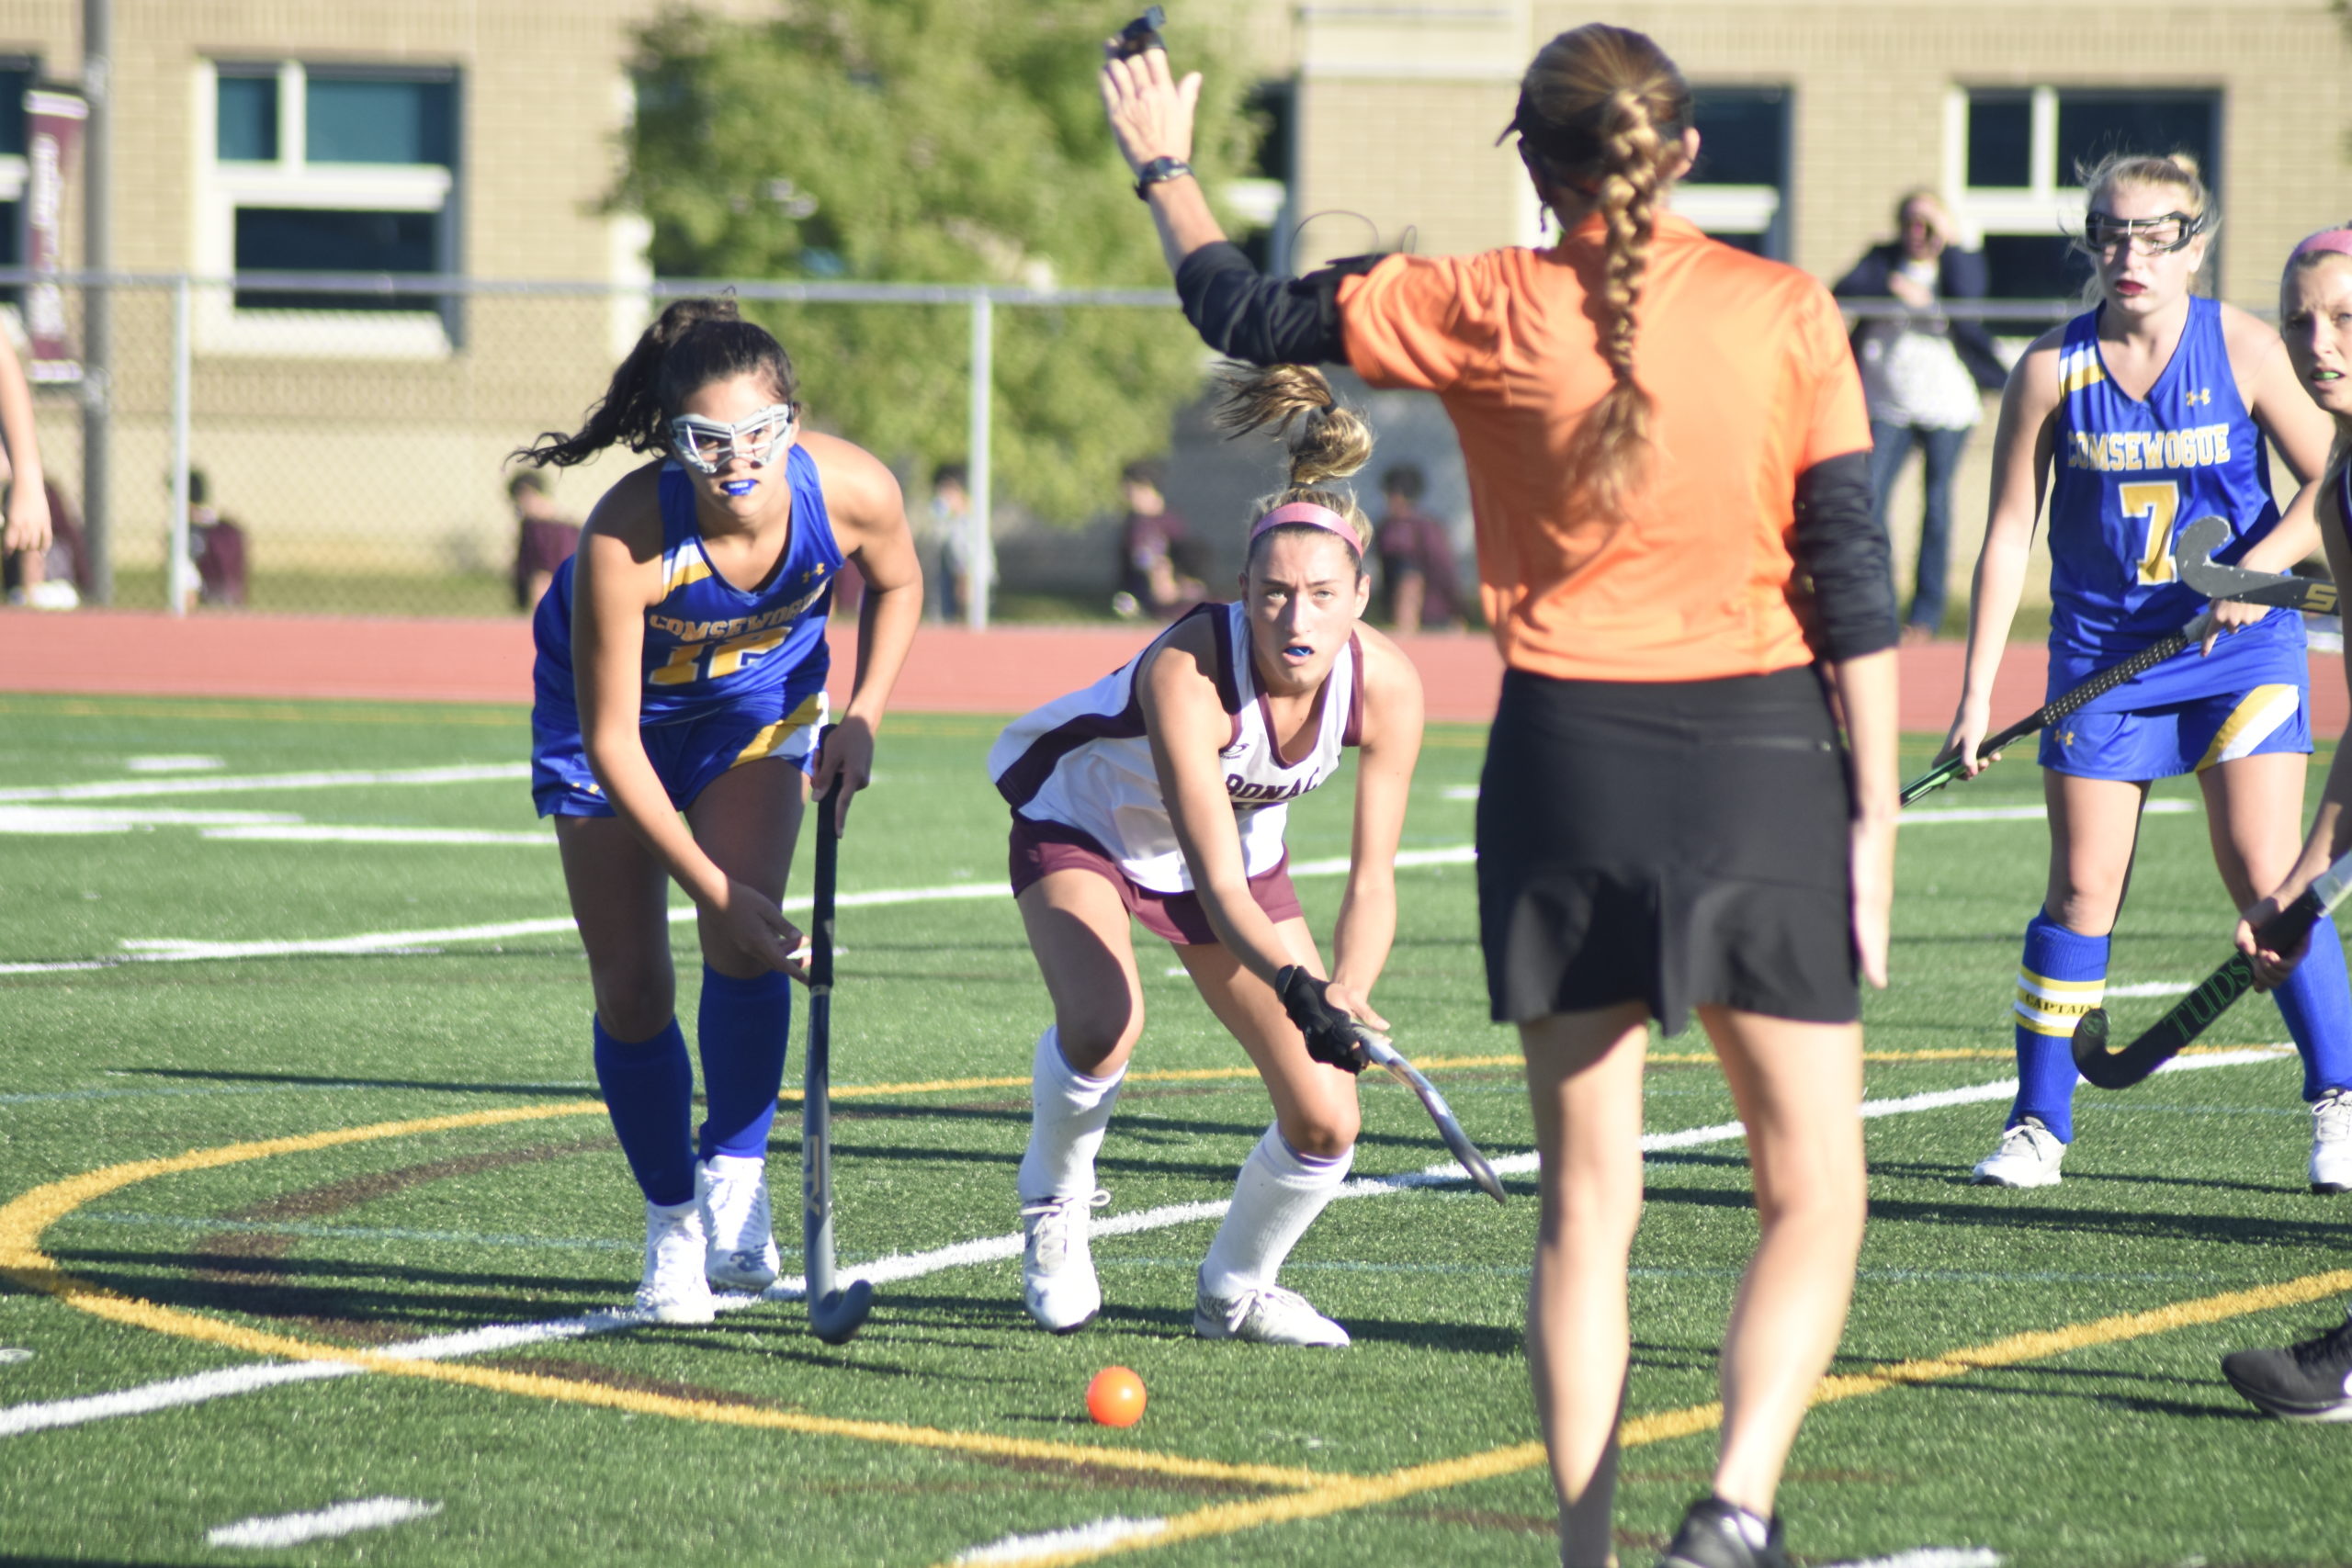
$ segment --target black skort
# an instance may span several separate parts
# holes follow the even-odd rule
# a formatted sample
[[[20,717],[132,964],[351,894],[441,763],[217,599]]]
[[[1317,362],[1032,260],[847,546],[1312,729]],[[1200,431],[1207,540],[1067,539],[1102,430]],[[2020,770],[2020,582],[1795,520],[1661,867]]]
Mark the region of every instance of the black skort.
[[[1511,1023],[1640,1000],[1669,1035],[1684,1030],[1691,1007],[1711,1003],[1772,1017],[1838,1024],[1860,1017],[1849,908],[1850,780],[1822,683],[1809,666],[1760,676],[1661,683],[1561,681],[1514,670],[1507,672],[1482,776],[1476,819],[1481,931],[1493,1018]]]

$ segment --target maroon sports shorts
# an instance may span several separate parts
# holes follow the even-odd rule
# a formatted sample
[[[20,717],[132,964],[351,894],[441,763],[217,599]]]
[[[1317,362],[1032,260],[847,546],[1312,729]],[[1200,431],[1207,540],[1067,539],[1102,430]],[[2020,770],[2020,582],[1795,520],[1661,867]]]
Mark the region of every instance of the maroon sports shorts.
[[[1073,869],[1090,872],[1111,882],[1134,919],[1171,944],[1181,946],[1216,944],[1219,940],[1196,892],[1165,893],[1141,887],[1127,877],[1119,865],[1088,833],[1060,824],[1035,822],[1015,814],[1011,833],[1009,864],[1012,889],[1016,897],[1049,873]],[[1273,868],[1248,881],[1253,901],[1274,922],[1303,918],[1303,911],[1289,875],[1286,854]]]

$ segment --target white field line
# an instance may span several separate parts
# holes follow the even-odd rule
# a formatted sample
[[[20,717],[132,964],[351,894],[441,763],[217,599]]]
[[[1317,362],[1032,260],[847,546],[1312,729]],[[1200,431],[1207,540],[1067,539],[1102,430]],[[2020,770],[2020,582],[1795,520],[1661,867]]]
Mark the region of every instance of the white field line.
[[[394,770],[316,771],[255,775],[230,775],[101,781],[71,785],[0,788],[0,803],[80,801],[217,793],[290,791],[366,785],[421,785],[513,781],[529,778],[529,763],[517,761]]]
[[[1035,1535],[1014,1535],[967,1550],[952,1559],[953,1563],[980,1565],[1020,1563],[1069,1551],[1091,1549],[1141,1537],[1156,1536],[1167,1529],[1167,1521],[1162,1517],[1141,1518],[1115,1515],[1074,1527]]]
[[[0,1348],[0,1365],[9,1365],[26,1363],[35,1359],[36,1352],[28,1348]]]
[[[552,831],[518,831],[484,829],[315,825],[261,825],[207,828],[200,836],[206,840],[252,841],[490,846],[526,846],[551,850],[557,843]]]
[[[319,1511],[249,1518],[209,1530],[206,1540],[212,1546],[254,1549],[278,1549],[349,1535],[363,1530],[381,1529],[439,1514],[442,1505],[404,1498],[382,1497],[338,1503]]]
[[[124,766],[127,772],[136,774],[185,773],[217,772],[226,769],[225,760],[220,757],[190,754],[132,756],[125,759]]]
[[[2157,981],[2138,983],[2107,987],[2104,996],[2108,999],[2160,998],[2183,994],[2192,989],[2197,982]]]
[[[1883,1557],[1828,1565],[1828,1568],[1998,1568],[2006,1561],[1999,1553],[1989,1549],[1924,1547]]]
[[[357,1375],[366,1368],[336,1361],[264,1361],[79,1397],[0,1407],[0,1438],[194,1404],[289,1383]],[[407,1359],[435,1360],[514,1350],[553,1341],[577,1339],[646,1325],[650,1315],[632,1306],[534,1323],[492,1325],[407,1342],[376,1353]],[[1024,1239],[1016,1233],[969,1240],[925,1252],[895,1256],[842,1269],[842,1275],[882,1285],[922,1278],[945,1269],[1018,1258]],[[1164,1206],[1101,1219],[1090,1228],[1095,1236],[1132,1235],[1223,1217],[1230,1201],[1217,1200]],[[2018,1080],[2010,1079],[1862,1103],[1860,1115],[1874,1119],[2011,1097]],[[1417,1171],[1349,1180],[1335,1196],[1342,1199],[1386,1196],[1440,1186],[1467,1187],[1467,1176],[1450,1160]],[[1643,1149],[1658,1152],[1736,1141],[1745,1135],[1741,1123],[1732,1122],[1644,1136]],[[2288,1053],[2285,1047],[2260,1047],[2174,1059],[2160,1071],[2189,1071],[2274,1060]],[[756,1296],[729,1292],[716,1295],[720,1313],[804,1297],[805,1280],[792,1276]],[[1530,1175],[1537,1169],[1537,1156],[1530,1151],[1492,1161],[1498,1175]]]
[[[243,811],[209,811],[163,807],[102,807],[15,806],[0,805],[0,836],[78,836],[121,833],[156,827],[195,827],[209,829],[267,828],[301,823],[299,814]]]

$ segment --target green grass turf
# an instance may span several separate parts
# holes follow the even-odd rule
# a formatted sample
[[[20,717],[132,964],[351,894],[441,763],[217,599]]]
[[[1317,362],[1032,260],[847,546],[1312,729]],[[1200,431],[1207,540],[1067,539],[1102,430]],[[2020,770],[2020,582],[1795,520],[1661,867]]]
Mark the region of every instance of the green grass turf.
[[[930,1564],[1009,1534],[1175,1515],[1271,1495],[1253,1486],[680,1419],[420,1380],[363,1375],[0,1439],[0,1560],[111,1562],[634,1562],[758,1552],[805,1563]],[[1519,1328],[1534,1215],[1528,1179],[1501,1210],[1462,1189],[1338,1202],[1307,1235],[1285,1278],[1352,1329],[1355,1347],[1330,1356],[1193,1342],[1190,1281],[1211,1221],[1099,1241],[1108,1308],[1090,1332],[1057,1340],[1027,1325],[1012,1261],[951,1268],[884,1288],[865,1333],[838,1350],[813,1341],[797,1305],[760,1305],[705,1328],[662,1328],[543,1345],[462,1363],[747,1408],[1358,1475],[1434,1462],[1533,1438]],[[276,1136],[588,1098],[586,969],[570,933],[446,942],[429,954],[246,958],[0,976],[0,1201],[96,1168]],[[1807,1422],[1782,1498],[1797,1550],[1817,1563],[1936,1546],[1986,1546],[2027,1565],[2342,1562],[2344,1435],[2252,1419],[2217,1375],[2223,1349],[2291,1338],[2335,1310],[2324,1302],[2083,1350],[1826,1407]],[[216,1323],[357,1346],[578,1314],[625,1300],[637,1272],[638,1201],[599,1113],[383,1139],[156,1178],[90,1198],[46,1233],[49,1254],[80,1277]],[[1962,1179],[1999,1127],[1999,1103],[1967,1104],[1871,1122],[1873,1220],[1840,1369],[1854,1370],[2342,1267],[2346,1208],[2301,1190],[2308,1127],[2290,1061],[2166,1077],[2120,1097],[2085,1092],[2065,1186],[2038,1194],[1976,1191]],[[0,832],[0,964],[113,957],[128,940],[277,941],[547,919],[565,909],[551,848],[220,841],[170,824],[85,837]],[[0,698],[0,791],[122,778],[134,756],[203,753],[238,774],[515,761],[527,745],[523,715],[502,708]],[[845,909],[834,1054],[842,1086],[1022,1077],[1046,1006],[1009,898]],[[2044,829],[2029,820],[1917,826],[1904,834],[1894,988],[1866,1003],[1874,1052],[2005,1051],[2018,933],[2041,886]],[[843,1097],[837,1112],[840,1246],[850,1263],[1010,1232],[1027,1097],[1015,1087]],[[1711,1399],[1714,1345],[1755,1226],[1738,1144],[1655,1155],[1634,1281],[1635,1415]],[[1145,1072],[1240,1066],[1240,1055],[1149,942],[1138,946],[1151,1021],[1102,1168],[1119,1213],[1221,1197],[1268,1112],[1254,1079],[1144,1080]],[[1002,813],[980,770],[991,721],[912,716],[894,723],[842,852],[847,890],[920,887],[1001,877]],[[1528,1470],[1363,1509],[1142,1552],[1156,1563],[1543,1563],[1553,1560],[1548,1483]],[[254,1362],[246,1351],[98,1319],[34,1292],[1,1292],[0,1409]],[[1484,1021],[1468,868],[1406,870],[1400,941],[1377,999],[1422,1057],[1508,1055],[1511,1038]],[[2223,956],[2228,916],[2195,813],[2150,816],[2112,981],[2189,983]],[[291,812],[312,823],[533,830],[522,781],[200,794],[97,806]],[[1713,1440],[1700,1435],[1632,1451],[1619,1512],[1629,1565],[1645,1562],[1707,1473]],[[214,1526],[388,1495],[439,1504],[432,1518],[273,1553],[208,1546]],[[1433,731],[1407,835],[1416,848],[1467,842],[1480,736]],[[1490,1154],[1523,1152],[1532,1134],[1516,1069],[1459,1066],[1434,1074]],[[1408,1096],[1369,1080],[1359,1173],[1418,1170],[1440,1154]],[[1651,1130],[1709,1125],[1732,1115],[1713,1066],[1662,1061],[1649,1077]],[[2010,1069],[1990,1057],[1873,1062],[1868,1089],[1881,1098],[1992,1082]],[[1081,1411],[1086,1378],[1114,1361],[1142,1372],[1151,1404],[1131,1431],[1094,1428]],[[1347,791],[1337,786],[1294,813],[1298,860],[1344,852]],[[2037,775],[2016,761],[1924,808],[2032,805]],[[2256,999],[2215,1025],[2218,1044],[2283,1040],[2274,1008]],[[775,1133],[786,1230],[797,1122],[787,1108]],[[1309,917],[1328,931],[1340,883],[1302,880]],[[689,1021],[696,974],[690,925],[673,928]],[[2119,1002],[2124,1032],[2165,1003]]]

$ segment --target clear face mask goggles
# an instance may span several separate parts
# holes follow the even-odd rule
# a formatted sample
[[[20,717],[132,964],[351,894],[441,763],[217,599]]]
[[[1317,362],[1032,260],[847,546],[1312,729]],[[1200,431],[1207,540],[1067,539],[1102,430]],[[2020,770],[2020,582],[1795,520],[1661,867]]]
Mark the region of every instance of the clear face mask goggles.
[[[2180,251],[2206,228],[2206,218],[2176,211],[2151,218],[2125,220],[2094,209],[2086,215],[2083,241],[2086,247],[2093,253],[2102,253],[2121,245],[2146,254],[2164,254]]]
[[[706,475],[714,474],[732,457],[741,457],[756,468],[766,468],[790,444],[797,433],[797,408],[792,403],[775,403],[732,425],[689,413],[672,419],[670,427],[673,453],[685,466]]]

